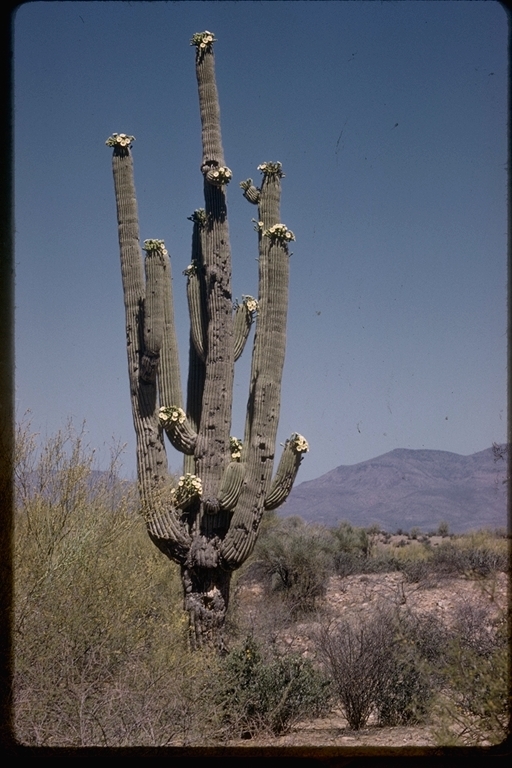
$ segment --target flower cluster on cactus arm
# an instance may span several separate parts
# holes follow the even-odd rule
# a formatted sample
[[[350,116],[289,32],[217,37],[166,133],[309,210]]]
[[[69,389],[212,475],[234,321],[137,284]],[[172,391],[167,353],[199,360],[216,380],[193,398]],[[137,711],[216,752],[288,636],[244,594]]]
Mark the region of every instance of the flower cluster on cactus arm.
[[[254,224],[254,230],[258,232],[263,232],[264,222],[262,221],[257,221],[256,219],[252,219],[252,220]]]
[[[171,494],[173,505],[177,507],[183,507],[185,506],[196,497],[200,497],[202,493],[202,482],[200,478],[193,474],[188,473],[181,476],[179,480],[176,488],[172,489]]]
[[[245,180],[240,182],[239,185],[244,191],[247,191],[253,184],[253,179],[249,178]]]
[[[165,244],[163,240],[149,239],[144,241],[143,247],[146,252],[158,251],[162,251],[163,253],[167,253],[165,248]]]
[[[282,164],[279,162],[265,162],[260,164],[257,169],[266,175],[270,176],[274,175],[280,178],[284,177],[285,175],[282,171]]]
[[[206,224],[207,220],[207,216],[206,212],[204,208],[200,208],[195,210],[191,216],[187,217],[187,219],[202,226]]]
[[[129,147],[131,143],[135,140],[135,137],[130,135],[113,133],[105,142],[107,146],[116,147]]]
[[[199,51],[205,51],[211,47],[213,42],[216,42],[216,38],[215,38],[213,33],[206,30],[200,33],[195,33],[191,39],[190,44],[196,46]]]
[[[252,314],[257,312],[259,308],[259,302],[253,297],[249,295],[242,297],[245,305],[248,311]]]
[[[183,424],[186,419],[186,415],[184,411],[180,407],[174,406],[169,406],[167,407],[161,407],[159,410],[159,420],[163,426],[169,426],[177,424]]]
[[[230,448],[231,456],[232,460],[239,460],[241,457],[241,453],[243,444],[241,440],[235,437],[231,436],[230,439]]]
[[[228,184],[232,178],[232,171],[228,167],[222,166],[218,166],[220,167],[212,168],[206,172],[206,180],[210,183],[218,185]]]
[[[309,445],[306,439],[301,435],[297,433],[294,433],[289,440],[289,444],[292,449],[297,453],[305,453],[309,451]]]
[[[278,223],[263,232],[263,235],[273,240],[277,240],[283,242],[289,242],[295,240],[295,236],[293,232],[287,228],[284,224]]]
[[[190,277],[196,274],[197,274],[198,267],[197,269],[197,263],[194,259],[191,263],[184,271],[183,269],[183,275]]]

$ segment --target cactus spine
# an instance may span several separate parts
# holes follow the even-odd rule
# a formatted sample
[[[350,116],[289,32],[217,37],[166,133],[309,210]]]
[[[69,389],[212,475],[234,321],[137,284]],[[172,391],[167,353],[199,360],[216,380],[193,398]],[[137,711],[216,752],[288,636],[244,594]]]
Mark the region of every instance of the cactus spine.
[[[146,240],[142,260],[131,148],[134,137],[115,133],[106,141],[113,149],[113,168],[125,309],[130,392],[137,443],[137,468],[141,502],[149,536],[159,549],[180,565],[184,591],[184,605],[189,614],[192,646],[197,648],[207,642],[223,648],[222,628],[228,604],[231,573],[243,563],[253,549],[264,510],[277,508],[288,496],[308,443],[297,433],[287,440],[276,476],[272,477],[285,351],[289,264],[288,244],[295,236],[280,221],[281,163],[264,163],[258,168],[264,175],[259,189],[249,179],[240,185],[247,200],[258,207],[259,284],[258,299],[246,295],[241,303],[233,303],[231,287],[231,259],[227,218],[226,187],[232,176],[224,161],[220,127],[220,112],[214,71],[213,34],[205,31],[191,38],[196,50],[196,68],[202,129],[204,206],[192,214],[192,262],[185,271],[190,319],[189,368],[185,408],[183,403],[174,320],[170,258],[162,240]],[[252,357],[247,414],[243,441],[230,435],[234,363],[243,351],[253,321],[256,327]],[[168,478],[164,433],[175,448],[184,454],[184,474],[174,489]]]

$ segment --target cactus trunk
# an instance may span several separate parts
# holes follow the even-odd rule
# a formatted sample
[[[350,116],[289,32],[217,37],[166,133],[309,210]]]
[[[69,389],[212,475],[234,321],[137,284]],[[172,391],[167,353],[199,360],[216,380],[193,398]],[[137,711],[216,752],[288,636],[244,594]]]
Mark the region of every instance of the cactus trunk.
[[[185,272],[191,327],[186,405],[183,409],[172,297],[171,263],[163,241],[145,240],[145,265],[141,253],[131,150],[132,137],[115,133],[106,143],[113,147],[113,165],[126,318],[126,333],[132,410],[137,440],[137,467],[141,501],[149,536],[158,548],[180,566],[192,648],[208,643],[224,649],[223,627],[228,606],[231,574],[253,551],[264,510],[276,508],[286,499],[308,443],[296,433],[287,441],[276,475],[272,478],[285,351],[289,269],[288,243],[295,237],[280,221],[281,163],[262,163],[263,181],[258,190],[250,179],[241,183],[247,201],[258,205],[259,281],[258,300],[246,295],[241,304],[234,303],[231,290],[231,257],[227,213],[226,188],[232,173],[225,165],[220,131],[220,113],[215,76],[212,32],[194,34],[191,42],[196,48],[196,69],[202,130],[202,164],[204,207],[193,213],[192,262]],[[234,363],[243,351],[254,319],[256,324],[244,441],[230,435]],[[184,455],[183,474],[178,483],[169,480],[163,434]]]

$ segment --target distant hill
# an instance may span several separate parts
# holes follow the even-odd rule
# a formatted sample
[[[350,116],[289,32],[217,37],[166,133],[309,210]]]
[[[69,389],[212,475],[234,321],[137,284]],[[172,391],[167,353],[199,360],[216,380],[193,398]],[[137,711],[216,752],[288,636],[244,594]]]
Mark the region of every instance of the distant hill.
[[[316,479],[301,483],[293,489],[288,499],[278,511],[282,517],[297,515],[309,522],[316,522],[332,527],[345,520],[357,526],[366,527],[376,523],[384,530],[392,532],[400,528],[408,531],[414,526],[425,532],[435,530],[441,521],[447,521],[452,532],[461,532],[484,527],[507,527],[507,483],[505,483],[507,464],[506,458],[498,458],[490,447],[483,451],[467,456],[444,451],[397,449],[376,458],[351,466],[340,466]]]

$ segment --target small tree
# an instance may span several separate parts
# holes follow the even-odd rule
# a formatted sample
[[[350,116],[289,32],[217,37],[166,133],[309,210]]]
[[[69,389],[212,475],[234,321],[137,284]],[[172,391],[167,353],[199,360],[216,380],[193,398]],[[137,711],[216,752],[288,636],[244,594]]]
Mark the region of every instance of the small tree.
[[[248,179],[240,184],[246,200],[258,206],[259,284],[258,300],[247,295],[240,304],[233,304],[231,288],[231,262],[225,189],[233,174],[225,164],[220,132],[220,115],[214,69],[213,34],[207,31],[194,35],[190,43],[196,47],[196,68],[202,129],[204,206],[193,213],[192,260],[186,272],[191,331],[187,400],[183,408],[172,298],[170,261],[163,240],[146,240],[144,265],[141,252],[131,150],[134,137],[115,133],[106,142],[113,147],[113,165],[126,318],[126,330],[132,412],[137,439],[137,468],[141,502],[150,538],[167,557],[179,563],[194,648],[209,640],[222,647],[222,628],[228,604],[231,573],[247,559],[255,544],[263,512],[277,507],[287,498],[303,455],[309,448],[305,439],[296,433],[286,442],[276,475],[272,478],[285,348],[289,263],[288,244],[296,238],[280,220],[280,203],[282,170],[280,162],[266,162],[258,167],[264,176],[259,189]],[[254,319],[256,324],[244,440],[230,436],[234,363],[242,352]],[[184,457],[184,473],[176,487],[169,482],[163,434]]]

